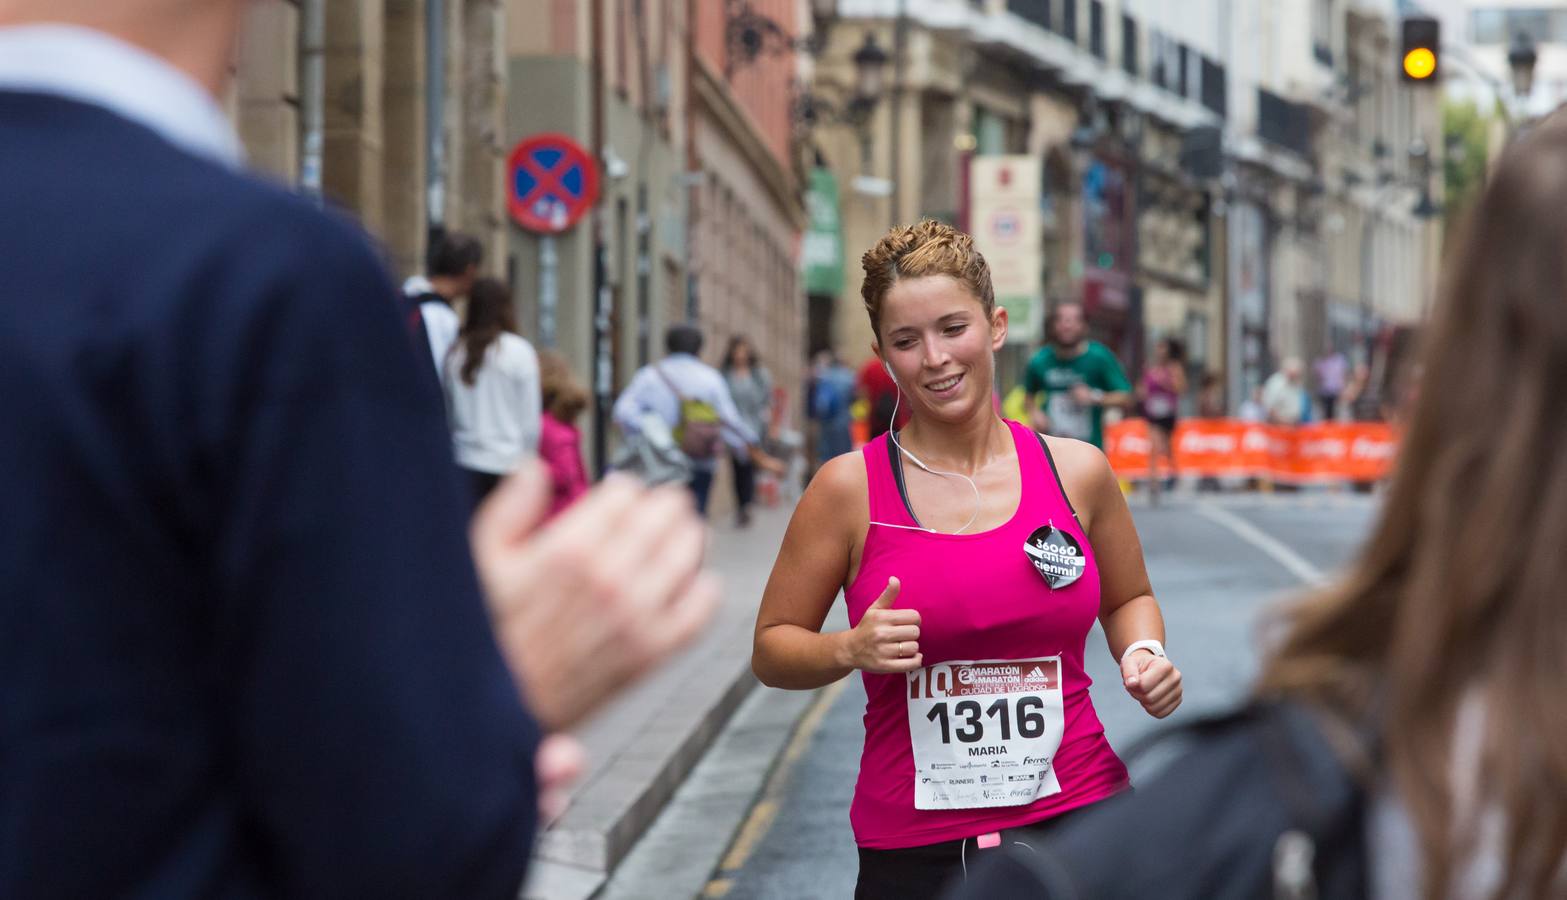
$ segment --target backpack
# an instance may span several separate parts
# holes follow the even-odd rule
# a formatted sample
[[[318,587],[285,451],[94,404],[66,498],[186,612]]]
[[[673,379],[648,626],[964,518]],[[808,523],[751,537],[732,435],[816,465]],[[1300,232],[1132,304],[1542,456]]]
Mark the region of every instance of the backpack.
[[[1346,745],[1370,746],[1339,724],[1330,735],[1329,722],[1299,705],[1282,703],[1253,705],[1158,734],[1128,754],[1129,758],[1185,738],[1186,748],[1144,785],[1074,814],[1030,852],[1007,850],[969,865],[970,879],[950,892],[948,898],[1046,898],[1053,900],[1105,900],[1158,897],[1165,900],[1346,900],[1369,897],[1369,862],[1365,847],[1366,795],[1361,783],[1341,761]]]
[[[812,394],[812,418],[817,421],[826,422],[832,421],[847,409],[843,392],[840,386],[832,379],[831,375],[825,375],[816,380]]]
[[[721,420],[715,405],[707,401],[691,398],[681,393],[661,367],[653,366],[654,370],[678,399],[680,408],[679,419],[673,431],[675,441],[681,451],[691,460],[710,460],[717,456],[721,439]]]

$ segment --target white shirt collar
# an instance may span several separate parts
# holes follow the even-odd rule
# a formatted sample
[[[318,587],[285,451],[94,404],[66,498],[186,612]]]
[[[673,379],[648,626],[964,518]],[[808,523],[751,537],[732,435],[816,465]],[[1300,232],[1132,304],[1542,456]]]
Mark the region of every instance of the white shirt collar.
[[[43,24],[0,28],[0,89],[52,94],[102,107],[153,131],[184,150],[231,167],[239,167],[245,158],[238,136],[220,104],[193,79],[152,54],[99,31],[75,26]]]

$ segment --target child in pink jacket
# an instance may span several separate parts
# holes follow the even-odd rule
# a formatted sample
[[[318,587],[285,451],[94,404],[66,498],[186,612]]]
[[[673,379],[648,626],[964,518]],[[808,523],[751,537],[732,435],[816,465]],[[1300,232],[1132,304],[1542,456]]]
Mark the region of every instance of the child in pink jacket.
[[[554,484],[549,516],[553,517],[576,501],[588,488],[588,480],[582,459],[580,433],[575,423],[588,403],[588,392],[576,381],[564,359],[554,353],[541,353],[542,416],[538,455],[548,468]]]

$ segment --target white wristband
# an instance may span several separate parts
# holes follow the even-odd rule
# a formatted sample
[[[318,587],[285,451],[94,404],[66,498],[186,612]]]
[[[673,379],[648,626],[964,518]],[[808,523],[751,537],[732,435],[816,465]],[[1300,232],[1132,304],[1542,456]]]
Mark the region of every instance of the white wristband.
[[[1160,640],[1146,639],[1133,642],[1127,647],[1120,658],[1120,662],[1124,664],[1125,660],[1134,652],[1140,650],[1148,650],[1156,657],[1167,658],[1166,652]]]

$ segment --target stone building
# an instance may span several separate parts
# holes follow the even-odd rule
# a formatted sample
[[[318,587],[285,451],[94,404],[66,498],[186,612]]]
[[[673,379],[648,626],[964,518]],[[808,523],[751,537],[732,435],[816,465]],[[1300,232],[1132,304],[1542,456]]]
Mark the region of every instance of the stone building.
[[[253,0],[237,58],[231,110],[254,167],[295,186],[319,183],[325,201],[354,213],[385,245],[390,263],[401,276],[419,271],[431,225],[473,232],[488,244],[490,269],[499,274],[505,269],[503,101],[507,75],[500,49],[505,20],[501,0]],[[307,27],[315,7],[322,19],[322,41],[312,41]],[[318,96],[312,96],[308,72],[318,57],[322,77]],[[312,110],[320,108],[320,134],[311,133]],[[431,86],[432,59],[442,74]],[[432,54],[431,34],[439,40]]]
[[[812,92],[830,99],[851,84],[855,49],[871,39],[890,57],[891,85],[872,99],[868,116],[823,122],[811,136],[843,183],[857,186],[844,208],[845,243],[851,260],[889,226],[927,215],[955,222],[982,236],[987,223],[969,220],[971,160],[1003,153],[1041,167],[1037,304],[1071,298],[1084,303],[1093,335],[1111,346],[1135,374],[1155,338],[1183,338],[1193,377],[1222,375],[1232,408],[1286,356],[1313,357],[1331,348],[1365,358],[1384,333],[1420,319],[1434,285],[1441,226],[1427,216],[1440,190],[1428,173],[1440,170],[1436,90],[1398,83],[1393,48],[1399,12],[1394,0],[1315,0],[1292,4],[1145,0],[840,0],[831,42],[817,63]],[[832,309],[832,341],[850,358],[863,358],[871,337],[857,298],[860,275],[851,264],[844,290],[811,309]],[[999,358],[1003,390],[1041,334],[1033,329]],[[1210,165],[1197,167],[1193,152],[1206,142]]]

